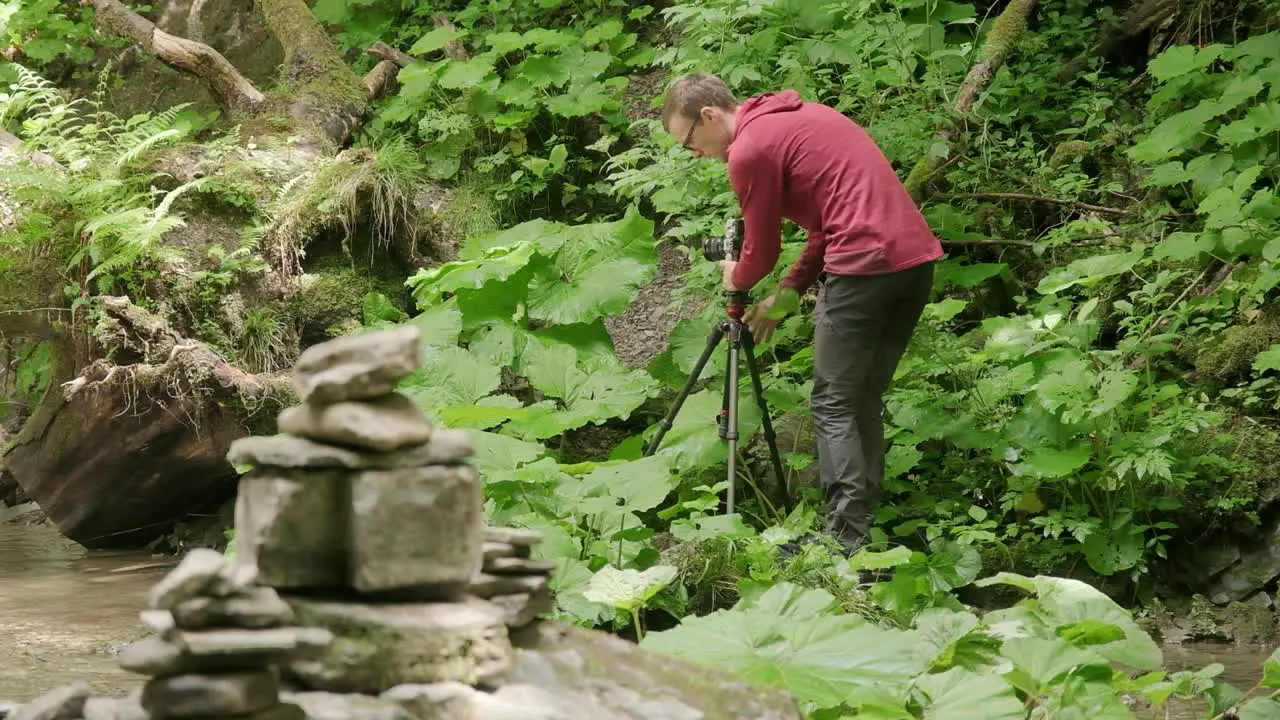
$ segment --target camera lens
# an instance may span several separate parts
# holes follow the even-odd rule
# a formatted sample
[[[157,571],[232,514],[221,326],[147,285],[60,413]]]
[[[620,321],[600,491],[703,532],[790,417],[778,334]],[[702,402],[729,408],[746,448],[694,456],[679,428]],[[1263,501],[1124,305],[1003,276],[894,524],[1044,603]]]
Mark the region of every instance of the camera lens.
[[[704,256],[708,261],[716,261],[723,260],[726,256],[724,238],[709,238],[703,241],[702,249]]]

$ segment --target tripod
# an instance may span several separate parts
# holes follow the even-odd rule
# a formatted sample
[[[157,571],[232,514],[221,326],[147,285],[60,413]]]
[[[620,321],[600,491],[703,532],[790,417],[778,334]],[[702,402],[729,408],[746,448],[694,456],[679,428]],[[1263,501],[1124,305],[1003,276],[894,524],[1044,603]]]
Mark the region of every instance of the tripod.
[[[770,454],[770,459],[779,482],[785,483],[780,456],[754,353],[754,340],[750,330],[742,321],[749,298],[748,293],[740,291],[726,291],[727,303],[727,318],[716,324],[709,335],[706,347],[691,372],[689,378],[666,415],[659,424],[659,429],[645,450],[645,456],[652,455],[673,423],[687,397],[697,382],[702,371],[722,339],[728,338],[728,358],[721,411],[717,417],[720,439],[728,441],[728,480],[727,513],[734,513],[738,442],[739,350],[745,356],[755,396],[762,414],[763,432]],[[789,513],[791,501],[786,497],[784,501]]]

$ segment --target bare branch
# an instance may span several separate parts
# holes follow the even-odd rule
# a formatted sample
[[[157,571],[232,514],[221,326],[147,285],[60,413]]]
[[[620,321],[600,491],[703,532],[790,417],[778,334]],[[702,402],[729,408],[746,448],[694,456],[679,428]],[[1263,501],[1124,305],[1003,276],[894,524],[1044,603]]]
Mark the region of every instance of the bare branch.
[[[227,60],[216,50],[202,43],[168,34],[158,28],[150,21],[125,7],[119,0],[81,0],[95,7],[97,24],[105,31],[133,41],[166,64],[206,80],[225,105],[234,109],[253,109],[265,102],[265,96]]]
[[[999,199],[1022,200],[1072,206],[1084,210],[1114,215],[1126,215],[1137,211],[1102,206],[1070,200],[1045,196],[1021,193],[993,192],[979,192],[977,193],[958,193],[945,195],[944,198],[989,199]]]
[[[406,67],[415,61],[413,57],[394,48],[383,42],[379,41],[367,50],[366,53],[392,62],[401,68]]]
[[[386,92],[393,83],[401,67],[393,61],[384,59],[378,63],[363,79],[370,100],[376,99]]]

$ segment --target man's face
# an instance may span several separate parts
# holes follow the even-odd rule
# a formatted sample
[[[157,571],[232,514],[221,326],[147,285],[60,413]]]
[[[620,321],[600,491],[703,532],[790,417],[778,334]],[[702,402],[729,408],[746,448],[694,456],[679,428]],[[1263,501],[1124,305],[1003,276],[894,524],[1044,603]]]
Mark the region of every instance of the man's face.
[[[678,113],[672,116],[668,122],[668,133],[698,158],[717,158],[721,160],[727,160],[728,147],[732,140],[732,115],[723,109],[714,107],[704,107],[696,118],[690,118]]]

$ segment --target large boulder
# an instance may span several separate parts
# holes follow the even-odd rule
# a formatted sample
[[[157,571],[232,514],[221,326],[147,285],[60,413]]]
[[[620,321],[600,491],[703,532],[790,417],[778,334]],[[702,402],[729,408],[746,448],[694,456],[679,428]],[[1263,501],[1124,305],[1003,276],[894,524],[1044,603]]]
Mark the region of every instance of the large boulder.
[[[66,384],[51,383],[38,407],[0,458],[29,496],[65,536],[90,548],[136,548],[166,533],[178,519],[211,511],[234,497],[238,473],[225,457],[230,443],[251,433],[252,408],[270,407],[270,401],[291,396],[288,378],[252,375],[233,366],[204,344],[177,336],[163,320],[122,298],[101,298],[102,319],[96,331],[100,339],[111,335],[112,359],[91,362]],[[68,347],[59,351],[61,369],[72,350]]]
[[[516,652],[505,682],[492,697],[524,707],[532,718],[535,703],[551,704],[542,715],[548,717],[599,720],[735,720],[746,717],[755,720],[801,720],[804,716],[794,698],[783,692],[760,687],[729,674],[706,669],[678,659],[648,651],[614,635],[556,624],[545,624],[532,644]]]

